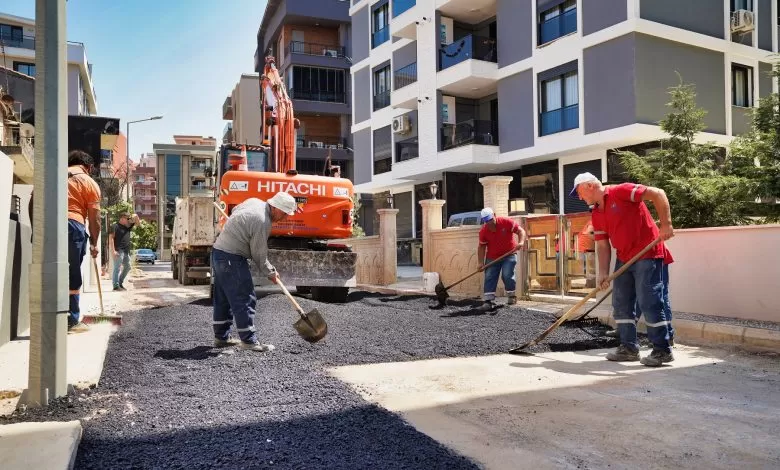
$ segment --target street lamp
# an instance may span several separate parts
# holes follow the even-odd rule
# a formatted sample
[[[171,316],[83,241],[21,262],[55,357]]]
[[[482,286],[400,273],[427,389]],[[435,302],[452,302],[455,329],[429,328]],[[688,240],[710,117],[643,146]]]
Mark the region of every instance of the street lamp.
[[[130,141],[129,137],[130,131],[130,124],[147,121],[156,120],[160,120],[164,116],[160,115],[144,119],[132,121],[128,121],[126,125],[126,164],[125,173],[127,197],[128,202],[130,201],[129,160]]]
[[[436,199],[437,192],[438,190],[438,186],[434,180],[429,186],[432,197],[432,199]]]

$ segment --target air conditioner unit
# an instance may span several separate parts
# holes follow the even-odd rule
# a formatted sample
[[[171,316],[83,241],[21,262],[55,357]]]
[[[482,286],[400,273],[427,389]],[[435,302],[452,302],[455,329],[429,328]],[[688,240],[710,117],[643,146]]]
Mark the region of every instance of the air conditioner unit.
[[[392,129],[394,134],[404,134],[408,133],[411,129],[411,125],[409,117],[405,115],[401,116],[393,117]]]
[[[754,15],[752,11],[746,10],[737,10],[732,13],[731,20],[731,32],[746,32],[754,30]]]
[[[337,58],[338,56],[338,52],[337,50],[329,49],[323,49],[323,55],[326,56]]]

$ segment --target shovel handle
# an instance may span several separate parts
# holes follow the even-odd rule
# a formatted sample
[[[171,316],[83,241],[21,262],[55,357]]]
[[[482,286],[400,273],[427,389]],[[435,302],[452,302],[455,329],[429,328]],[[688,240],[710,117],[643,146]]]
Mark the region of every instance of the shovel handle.
[[[446,291],[454,287],[470,278],[475,275],[485,270],[489,267],[501,261],[507,257],[515,253],[521,249],[524,245],[518,245],[515,249],[511,250],[485,265],[482,268],[475,271],[458,281],[445,288]]]
[[[305,314],[302,308],[290,293],[286,287],[279,277],[277,275],[277,283],[283,292],[295,307],[300,315],[305,318]]]
[[[105,315],[103,301],[102,288],[101,281],[100,272],[97,265],[96,258],[92,258],[93,269],[94,269],[98,279],[97,283],[101,310],[101,315]]]

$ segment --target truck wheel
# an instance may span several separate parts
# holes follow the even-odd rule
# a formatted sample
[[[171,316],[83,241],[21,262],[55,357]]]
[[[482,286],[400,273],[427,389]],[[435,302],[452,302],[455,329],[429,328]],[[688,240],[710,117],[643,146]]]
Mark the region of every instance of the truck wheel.
[[[180,260],[179,275],[180,281],[182,285],[188,286],[193,284],[193,279],[188,276],[187,273],[185,261],[185,257],[183,255]]]
[[[296,286],[296,292],[303,295],[310,294],[312,290],[312,287],[308,286]]]
[[[173,278],[174,280],[178,280],[179,272],[178,265],[178,261],[176,257],[172,257],[171,262],[172,269],[173,273]]]
[[[311,290],[313,300],[328,303],[345,303],[347,299],[349,288],[345,287],[312,287]]]

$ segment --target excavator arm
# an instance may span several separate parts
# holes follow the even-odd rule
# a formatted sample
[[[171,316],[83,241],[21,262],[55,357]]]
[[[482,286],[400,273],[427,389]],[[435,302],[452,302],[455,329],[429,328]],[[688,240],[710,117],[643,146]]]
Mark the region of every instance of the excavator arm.
[[[299,121],[295,119],[292,102],[276,67],[274,56],[269,54],[265,59],[265,65],[263,74],[260,78],[263,116],[262,137],[262,145],[270,148],[269,161],[270,171],[285,173],[296,168],[296,131],[300,125]]]

